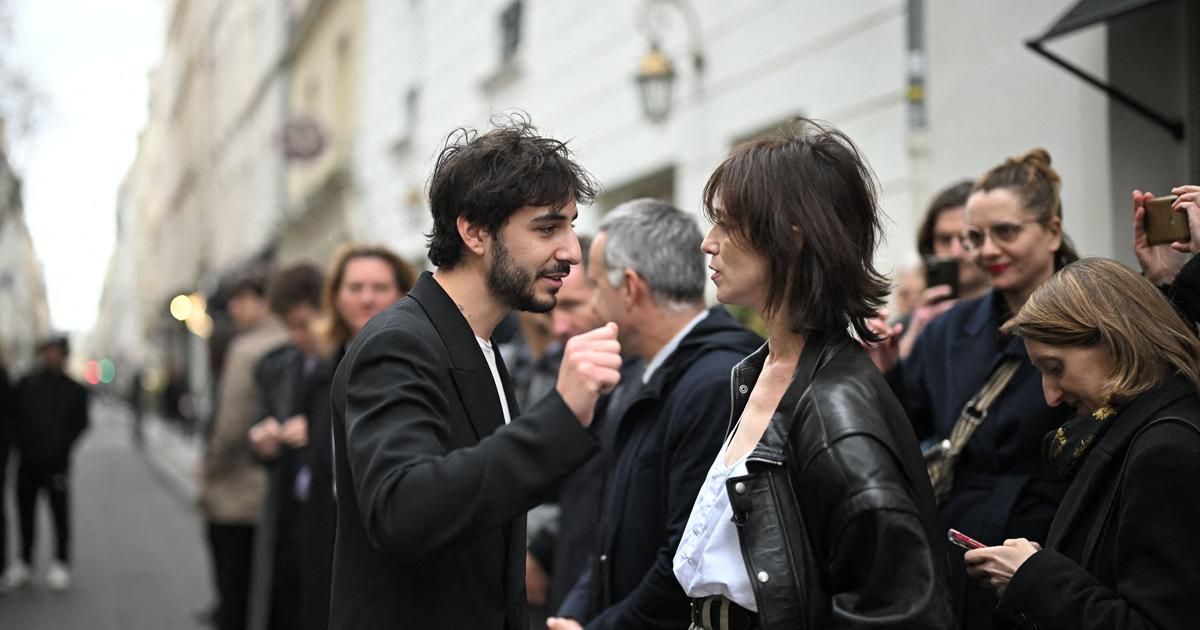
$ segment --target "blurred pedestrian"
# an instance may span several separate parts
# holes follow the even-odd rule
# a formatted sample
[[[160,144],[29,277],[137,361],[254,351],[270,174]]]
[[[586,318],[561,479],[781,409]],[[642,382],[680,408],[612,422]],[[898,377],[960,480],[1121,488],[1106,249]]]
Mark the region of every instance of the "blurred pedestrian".
[[[952,260],[958,262],[958,299],[971,299],[983,295],[989,288],[988,277],[975,261],[968,250],[962,246],[960,235],[966,227],[966,205],[974,185],[972,180],[962,180],[940,191],[930,203],[918,232],[917,248],[922,260],[939,259]]]
[[[548,626],[555,629],[687,628],[689,600],[672,572],[671,562],[705,475],[723,440],[729,422],[731,401],[727,387],[731,368],[761,345],[763,340],[734,320],[722,306],[705,309],[705,255],[700,247],[703,237],[694,217],[661,200],[638,199],[616,206],[601,222],[589,253],[588,274],[593,286],[593,308],[600,320],[618,323],[622,349],[641,358],[646,367],[629,395],[631,400],[620,413],[608,416],[602,446],[611,464],[597,538],[593,544],[589,565]]]
[[[799,628],[906,628],[932,630],[952,628],[953,614],[948,595],[943,531],[937,522],[935,504],[912,429],[886,381],[847,329],[868,340],[875,336],[866,323],[887,297],[888,281],[872,266],[882,227],[876,185],[860,152],[844,134],[814,121],[805,121],[803,131],[739,145],[712,175],[704,190],[704,210],[714,224],[704,242],[719,302],[752,307],[767,325],[768,342],[734,368],[728,386],[733,408],[731,434],[711,464],[674,559],[674,572],[690,598],[693,627],[705,630],[779,630]]]
[[[134,446],[139,449],[143,448],[144,438],[143,423],[145,375],[143,369],[139,368],[132,373],[129,384],[128,399],[131,415],[131,433]]]
[[[918,233],[917,248],[921,258],[923,272],[942,261],[953,261],[957,268],[956,292],[948,285],[926,286],[925,277],[921,278],[922,289],[915,298],[909,316],[898,320],[903,326],[898,343],[899,359],[907,358],[925,326],[936,317],[947,311],[961,300],[975,299],[989,290],[989,279],[963,245],[960,237],[966,226],[965,207],[974,183],[966,179],[939,192],[930,203]]]
[[[254,379],[254,369],[263,356],[286,342],[286,333],[269,309],[265,297],[265,280],[258,274],[246,274],[232,285],[228,307],[238,331],[228,349],[219,381],[217,408],[202,464],[199,506],[205,518],[218,588],[217,627],[221,630],[242,630],[246,629],[255,529],[259,522],[266,489],[266,474],[254,458],[247,436],[249,428],[261,418],[259,392]]]
[[[0,355],[0,570],[9,567],[8,546],[8,521],[7,514],[9,493],[7,479],[9,455],[12,448],[12,436],[15,429],[16,417],[14,396],[6,367]],[[0,594],[7,592],[8,586],[6,576],[0,573]]]
[[[71,525],[70,512],[70,466],[74,447],[89,423],[88,391],[65,373],[65,363],[70,351],[67,337],[57,335],[40,344],[40,363],[33,373],[20,380],[15,389],[16,415],[14,442],[18,458],[17,483],[17,500],[20,525],[21,557],[10,565],[5,580],[9,588],[16,588],[28,583],[34,563],[37,499],[43,492],[47,496],[53,520],[56,541],[54,557],[45,574],[45,585],[54,590],[66,590],[70,584]]]
[[[572,227],[578,204],[592,201],[595,185],[562,142],[540,136],[524,117],[513,114],[482,135],[463,128],[451,134],[433,169],[428,192],[434,222],[428,255],[438,271],[421,274],[409,295],[369,321],[350,345],[335,375],[332,396],[338,515],[330,628],[337,630],[398,628],[470,628],[474,630],[525,630],[527,621],[524,588],[525,515],[570,471],[585,461],[599,448],[587,430],[599,392],[616,384],[621,357],[612,324],[568,341],[556,387],[522,415],[491,333],[510,310],[549,311],[563,279],[582,256]]]
[[[1071,407],[1076,415],[1046,437],[1045,453],[1057,471],[1072,482],[1042,547],[1024,538],[992,541],[993,546],[966,552],[968,571],[1001,593],[997,615],[1019,628],[1154,628],[1158,630],[1191,630],[1200,622],[1200,554],[1193,542],[1200,511],[1196,493],[1200,472],[1200,343],[1153,285],[1116,261],[1094,258],[1073,263],[1038,288],[1004,330],[1023,339],[1033,363],[1042,371],[1042,386],[1047,404]]]
[[[253,449],[267,467],[268,488],[260,524],[256,532],[250,609],[251,629],[292,630],[297,628],[302,604],[299,585],[302,576],[304,503],[307,498],[308,421],[305,414],[304,401],[309,394],[318,361],[313,329],[320,310],[322,273],[313,265],[301,264],[273,273],[267,292],[267,299],[271,312],[285,324],[289,343],[269,352],[259,361],[254,372],[263,419],[249,429],[248,438]]]
[[[1044,540],[1067,485],[1041,457],[1042,436],[1059,427],[1071,412],[1046,405],[1036,371],[1020,339],[1001,333],[1000,326],[1021,308],[1030,294],[1062,267],[1078,258],[1063,230],[1059,177],[1046,150],[1036,149],[991,168],[974,184],[967,202],[961,244],[989,278],[992,290],[980,297],[959,302],[919,331],[910,356],[898,362],[895,355],[876,362],[891,369],[888,376],[920,439],[935,446],[929,450],[943,531],[953,527],[986,544],[1012,538]],[[963,630],[988,630],[993,627],[994,593],[967,579],[959,547],[949,547],[952,589]],[[871,348],[877,355],[895,340],[889,340]]]

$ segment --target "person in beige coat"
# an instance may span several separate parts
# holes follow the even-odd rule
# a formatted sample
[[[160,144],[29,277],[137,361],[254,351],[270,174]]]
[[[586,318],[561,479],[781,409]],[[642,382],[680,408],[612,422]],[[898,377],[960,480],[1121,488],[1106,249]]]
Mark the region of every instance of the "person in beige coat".
[[[231,343],[220,377],[216,412],[202,468],[199,506],[206,520],[208,540],[213,559],[218,595],[216,625],[219,630],[244,630],[247,618],[254,534],[266,492],[265,471],[255,461],[246,436],[250,427],[261,418],[258,389],[253,376],[253,370],[263,355],[287,342],[285,330],[270,312],[265,297],[265,280],[248,276],[234,284],[228,308],[239,332]]]

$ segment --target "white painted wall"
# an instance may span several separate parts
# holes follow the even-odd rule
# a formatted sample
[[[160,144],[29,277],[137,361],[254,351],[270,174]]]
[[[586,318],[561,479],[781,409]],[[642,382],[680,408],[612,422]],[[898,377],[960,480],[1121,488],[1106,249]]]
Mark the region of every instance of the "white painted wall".
[[[1005,2],[928,2],[927,34],[929,65],[928,87],[931,191],[964,177],[976,177],[1009,157],[1039,146],[1049,150],[1054,167],[1061,176],[1065,227],[1081,254],[1111,256],[1115,214],[1126,209],[1114,207],[1109,191],[1110,164],[1109,107],[1107,97],[1026,48],[1023,42],[1043,33],[1075,0],[1012,0]],[[1102,77],[1106,75],[1106,27],[1099,25],[1051,42],[1048,47]]]
[[[649,43],[638,29],[642,0],[616,0],[602,5],[532,0],[525,2],[522,44],[509,81],[489,90],[484,83],[499,70],[499,13],[505,1],[364,0],[365,35],[360,135],[356,174],[361,203],[354,221],[356,235],[385,241],[413,260],[424,260],[424,233],[430,224],[423,189],[445,133],[460,124],[485,127],[489,114],[516,107],[527,111],[544,134],[569,139],[581,162],[609,189],[615,189],[674,164],[676,205],[698,213],[703,185],[736,138],[799,113],[824,118],[846,131],[861,147],[882,181],[884,207],[900,231],[912,232],[912,205],[904,103],[906,4],[901,0],[837,3],[806,0],[745,3],[696,0],[706,64],[702,77],[691,70],[685,26],[678,15],[667,13],[663,50],[674,60],[677,75],[673,116],[662,126],[651,124],[643,118],[634,76]],[[404,136],[404,95],[412,84],[421,88],[418,122],[410,136]],[[581,231],[595,225],[596,212],[583,211]],[[880,260],[889,267],[894,251],[885,247]],[[402,150],[393,148],[402,136],[409,140]]]

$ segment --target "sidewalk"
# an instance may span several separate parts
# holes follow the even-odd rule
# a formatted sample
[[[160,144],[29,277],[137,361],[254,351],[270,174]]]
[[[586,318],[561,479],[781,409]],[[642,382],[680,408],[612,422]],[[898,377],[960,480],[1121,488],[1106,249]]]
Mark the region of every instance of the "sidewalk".
[[[158,423],[147,422],[147,452],[158,452],[154,458],[141,456],[132,445],[127,406],[99,399],[92,406],[92,426],[83,437],[72,468],[72,519],[73,523],[72,584],[66,593],[47,589],[44,578],[54,537],[48,514],[40,514],[32,584],[0,597],[0,630],[208,630],[196,623],[191,612],[211,599],[212,581],[201,522],[193,508],[180,502],[179,492],[187,492],[177,474],[168,471],[187,468],[187,445]],[[150,442],[149,427],[155,426],[154,442]]]
[[[197,466],[202,456],[202,443],[200,435],[187,436],[156,414],[146,414],[143,421],[143,429],[144,441],[143,452],[154,473],[167,484],[168,488],[188,505],[194,505],[198,495],[198,481],[196,477]]]

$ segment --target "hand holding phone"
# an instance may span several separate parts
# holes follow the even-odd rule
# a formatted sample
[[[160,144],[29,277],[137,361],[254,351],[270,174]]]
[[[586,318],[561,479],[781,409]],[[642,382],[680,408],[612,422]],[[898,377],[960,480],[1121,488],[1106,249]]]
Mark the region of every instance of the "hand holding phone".
[[[950,286],[950,294],[944,299],[954,299],[958,297],[959,289],[959,277],[960,261],[953,258],[930,257],[925,261],[926,275],[926,287],[945,286]]]
[[[947,536],[950,543],[967,550],[982,548],[986,546],[982,543],[952,528],[948,530]]]
[[[1144,202],[1145,213],[1143,220],[1147,241],[1151,245],[1158,245],[1176,242],[1185,242],[1191,240],[1191,236],[1186,213],[1176,211],[1173,205],[1177,198],[1176,194],[1162,197],[1157,197]]]

